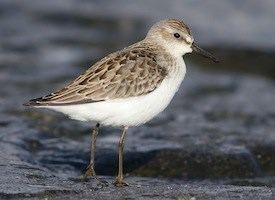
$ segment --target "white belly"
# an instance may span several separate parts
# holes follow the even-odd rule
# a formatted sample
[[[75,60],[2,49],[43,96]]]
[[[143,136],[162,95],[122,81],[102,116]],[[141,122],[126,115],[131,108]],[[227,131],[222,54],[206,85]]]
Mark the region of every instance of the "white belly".
[[[185,66],[183,60],[182,62],[184,66],[180,66],[175,72],[171,73],[164,79],[159,87],[152,92],[143,96],[133,97],[122,99],[109,100],[100,102],[91,103],[75,105],[57,106],[45,106],[45,108],[52,109],[56,111],[61,112],[69,116],[70,118],[82,121],[93,121],[103,124],[101,125],[120,126],[136,126],[144,123],[150,120],[155,116],[165,109],[172,99],[174,95],[178,89],[184,77],[185,73]]]

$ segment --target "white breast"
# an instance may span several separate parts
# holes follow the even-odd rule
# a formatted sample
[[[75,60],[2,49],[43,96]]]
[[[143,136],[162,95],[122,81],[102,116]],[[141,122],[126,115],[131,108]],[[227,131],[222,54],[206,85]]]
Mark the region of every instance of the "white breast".
[[[117,126],[136,126],[144,123],[150,120],[155,116],[165,109],[172,99],[174,95],[177,91],[185,75],[186,71],[185,63],[182,58],[178,62],[178,66],[170,73],[167,76],[162,82],[160,86],[152,92],[143,96],[126,98],[124,99],[109,100],[100,102],[91,103],[75,105],[57,106],[46,106],[46,108],[52,109],[63,113],[69,116],[70,118],[82,121],[93,121],[98,122],[104,125]]]

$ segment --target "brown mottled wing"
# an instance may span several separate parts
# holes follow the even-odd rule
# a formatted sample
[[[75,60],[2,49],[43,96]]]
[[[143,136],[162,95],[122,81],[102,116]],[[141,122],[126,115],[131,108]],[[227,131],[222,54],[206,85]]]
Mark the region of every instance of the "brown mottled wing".
[[[134,49],[134,50],[112,54],[107,58],[105,58],[97,63],[66,87],[61,90],[40,98],[31,100],[27,105],[41,106],[50,105],[56,105],[77,104],[88,103],[113,99],[132,97],[148,94],[154,90],[159,86],[166,75],[167,74],[165,69],[157,64],[154,54],[147,50]]]

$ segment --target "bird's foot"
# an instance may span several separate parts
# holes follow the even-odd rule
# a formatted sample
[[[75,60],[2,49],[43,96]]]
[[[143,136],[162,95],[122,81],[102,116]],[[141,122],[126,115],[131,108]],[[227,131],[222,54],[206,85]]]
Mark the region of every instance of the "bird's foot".
[[[115,182],[113,184],[118,187],[130,186],[129,185],[128,183],[123,180],[125,179],[122,179],[116,178]]]
[[[84,179],[86,179],[90,177],[96,177],[96,174],[93,166],[91,165],[93,164],[89,164],[84,175],[83,176]]]
[[[96,174],[94,169],[92,165],[90,163],[85,173],[82,177],[82,180],[85,181],[86,181],[90,178],[91,178],[95,179],[98,183],[97,182],[97,186],[102,187],[106,187],[108,186],[108,182],[99,178],[98,177]]]

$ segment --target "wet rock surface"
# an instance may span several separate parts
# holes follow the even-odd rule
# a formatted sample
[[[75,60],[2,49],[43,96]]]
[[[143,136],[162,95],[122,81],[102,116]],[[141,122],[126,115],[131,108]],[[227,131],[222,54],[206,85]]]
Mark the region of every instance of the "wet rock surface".
[[[1,1],[0,35],[2,39],[0,47],[0,112],[0,198],[17,198],[90,199],[91,197],[100,199],[121,198],[140,199],[271,199],[275,181],[275,111],[274,102],[275,98],[274,67],[274,53],[265,53],[262,49],[258,49],[255,54],[241,54],[242,50],[235,51],[223,49],[220,55],[225,62],[220,64],[221,68],[217,71],[214,65],[206,67],[202,64],[208,61],[193,59],[187,63],[188,73],[179,91],[167,109],[152,121],[142,126],[130,129],[126,140],[125,171],[132,186],[118,189],[112,186],[113,177],[116,172],[117,156],[116,151],[120,130],[107,127],[101,128],[97,145],[96,172],[109,182],[109,187],[100,188],[95,180],[82,181],[80,177],[86,168],[89,158],[90,133],[93,124],[83,123],[71,120],[60,114],[44,110],[26,109],[21,104],[30,98],[40,96],[61,87],[87,68],[88,64],[107,53],[119,48],[122,44],[142,36],[145,20],[137,14],[128,20],[123,20],[119,14],[113,11],[117,18],[105,18],[96,13],[85,12],[84,6],[73,1],[66,5],[59,1],[41,4],[34,1]],[[204,43],[216,46],[210,40],[204,38]],[[83,1],[94,9],[94,4]],[[80,16],[80,9],[85,13]]]

